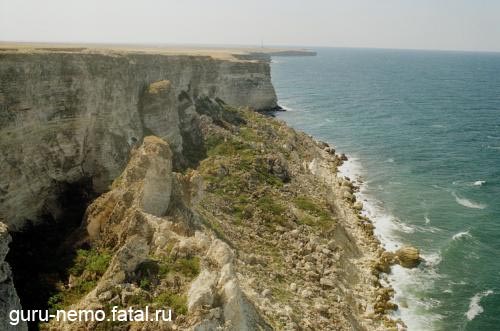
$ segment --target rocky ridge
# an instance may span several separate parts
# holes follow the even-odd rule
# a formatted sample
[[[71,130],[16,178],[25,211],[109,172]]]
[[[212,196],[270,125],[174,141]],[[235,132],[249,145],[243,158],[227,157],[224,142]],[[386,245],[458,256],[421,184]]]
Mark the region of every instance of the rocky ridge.
[[[361,217],[354,205],[353,187],[350,182],[336,176],[336,168],[342,162],[331,148],[289,128],[282,123],[247,110],[235,110],[222,105],[200,116],[201,130],[209,153],[196,169],[187,169],[184,173],[172,172],[173,154],[165,141],[153,136],[145,138],[143,144],[134,150],[125,171],[114,182],[110,191],[98,198],[88,207],[84,223],[86,236],[81,239],[100,252],[110,252],[112,258],[90,292],[72,303],[72,288],[97,276],[85,272],[71,276],[61,293],[60,308],[109,310],[114,304],[123,309],[148,305],[158,308],[168,306],[174,308],[174,322],[124,322],[115,327],[138,329],[243,330],[271,329],[286,330],[386,330],[405,325],[388,317],[387,313],[398,307],[391,303],[392,289],[383,287],[378,280],[378,262],[384,253],[373,233],[370,221]],[[74,323],[51,323],[47,329],[71,329],[84,327]],[[98,324],[87,326],[91,329],[100,329]],[[179,263],[190,267],[179,268]]]

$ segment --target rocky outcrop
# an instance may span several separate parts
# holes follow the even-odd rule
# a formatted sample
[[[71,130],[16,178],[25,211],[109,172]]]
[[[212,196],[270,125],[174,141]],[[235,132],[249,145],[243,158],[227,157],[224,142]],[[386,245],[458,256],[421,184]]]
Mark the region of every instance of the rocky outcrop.
[[[413,268],[419,265],[420,261],[421,263],[420,253],[418,249],[414,247],[408,246],[404,246],[396,251],[395,254],[397,258],[397,262],[402,266],[406,268]]]
[[[240,288],[233,266],[234,254],[230,247],[220,240],[197,230],[201,224],[191,224],[191,218],[196,216],[187,209],[190,198],[192,175],[185,177],[172,172],[172,154],[167,143],[160,138],[149,136],[144,138],[144,143],[134,151],[125,170],[114,182],[111,190],[94,201],[87,210],[85,221],[89,241],[93,247],[106,248],[114,252],[112,260],[93,290],[73,305],[75,309],[102,308],[118,303],[124,308],[132,307],[139,299],[155,307],[157,299],[168,295],[178,299],[186,297],[186,312],[182,306],[173,307],[175,316],[186,315],[171,322],[143,323],[142,330],[179,328],[193,330],[224,328],[224,330],[250,330],[270,329]],[[177,261],[186,264],[200,261],[200,271],[197,276],[185,271],[163,273],[160,269],[175,270]],[[77,323],[53,322],[53,327],[64,330],[71,330],[84,326]],[[77,280],[73,279],[74,284],[88,276],[84,273]],[[142,285],[144,281],[152,282],[147,288]],[[91,329],[98,325],[86,324]],[[156,306],[164,309],[170,307]]]
[[[120,242],[124,236],[122,232],[131,232],[124,224],[123,216],[131,206],[152,215],[160,217],[164,215],[170,203],[173,182],[172,167],[172,153],[167,142],[153,136],[144,137],[144,142],[134,153],[128,165],[120,177],[116,179],[113,185],[113,189],[100,197],[86,210],[86,228],[91,240],[98,240],[102,236],[108,236],[106,240]],[[108,238],[117,234],[119,238]],[[141,233],[151,230],[144,229]]]
[[[271,328],[260,315],[254,306],[248,299],[241,289],[234,268],[234,255],[228,245],[220,240],[215,239],[210,246],[205,257],[206,261],[211,261],[210,267],[202,271],[195,281],[191,284],[188,294],[188,308],[191,313],[207,311],[207,309],[213,312],[220,311],[220,317],[214,319],[214,314],[205,315],[202,321],[198,322],[194,329],[197,330],[205,325],[215,325],[210,330],[220,329],[249,331],[254,330],[270,330]]]
[[[83,179],[91,180],[94,192],[103,192],[125,167],[130,150],[146,136],[152,134],[168,140],[175,157],[175,168],[195,163],[202,153],[196,112],[200,99],[221,100],[233,106],[249,106],[255,109],[268,109],[276,106],[276,96],[270,80],[270,67],[267,61],[224,59],[218,59],[207,56],[194,56],[86,51],[67,52],[63,51],[42,50],[25,52],[10,50],[0,52],[0,170],[3,174],[0,179],[0,216],[12,230],[20,228],[25,220],[37,220],[43,215],[50,215],[56,218],[62,212],[56,197],[64,193],[65,184],[78,182]]]
[[[12,325],[9,314],[12,310],[20,311],[21,307],[20,302],[13,284],[12,275],[9,265],[4,261],[9,249],[8,246],[11,240],[7,227],[4,223],[0,222],[0,329],[8,331],[21,330],[27,330],[27,326],[25,322],[19,320],[17,325]],[[16,323],[14,319],[13,323]]]

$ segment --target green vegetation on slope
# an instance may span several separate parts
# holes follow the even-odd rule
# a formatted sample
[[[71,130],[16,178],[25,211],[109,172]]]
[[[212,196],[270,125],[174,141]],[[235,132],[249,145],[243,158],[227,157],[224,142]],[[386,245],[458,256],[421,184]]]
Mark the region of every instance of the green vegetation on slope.
[[[95,249],[86,250],[80,249],[73,261],[73,265],[70,267],[69,272],[72,282],[67,288],[62,285],[58,286],[63,289],[48,299],[49,309],[54,310],[64,309],[74,303],[75,303],[91,290],[95,287],[98,281],[107,269],[111,260],[112,256],[108,250],[102,249],[101,250]]]

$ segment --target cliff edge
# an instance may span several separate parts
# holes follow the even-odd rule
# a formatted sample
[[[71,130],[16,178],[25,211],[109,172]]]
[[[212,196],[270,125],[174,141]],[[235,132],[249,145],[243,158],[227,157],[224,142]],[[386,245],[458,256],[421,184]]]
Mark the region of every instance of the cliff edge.
[[[92,52],[45,48],[26,51],[0,50],[0,168],[3,174],[0,180],[0,217],[13,229],[21,227],[26,220],[36,221],[46,214],[56,218],[61,212],[56,198],[67,184],[91,179],[92,190],[102,193],[124,168],[130,151],[146,135],[155,135],[169,140],[176,158],[176,169],[197,161],[189,154],[201,145],[197,127],[196,110],[205,99],[220,100],[235,106],[248,106],[260,111],[276,107],[276,95],[271,83],[269,64],[264,61],[225,60],[204,56],[149,54],[118,52]]]
[[[392,289],[382,285],[378,276],[394,262],[380,247],[370,220],[362,216],[354,194],[357,188],[336,173],[343,159],[328,145],[287,127],[284,123],[254,111],[276,108],[276,95],[271,84],[269,54],[237,54],[233,56],[77,49],[73,48],[5,49],[0,52],[0,194],[0,262],[4,277],[0,289],[9,295],[0,314],[20,306],[13,280],[24,309],[100,309],[109,314],[115,306],[121,309],[140,308],[173,309],[170,321],[34,322],[29,326],[51,330],[91,329],[96,330],[394,330],[405,325],[387,315],[397,307],[391,303]],[[13,237],[10,253],[5,257],[10,239],[7,227]],[[13,328],[2,319],[1,328]]]

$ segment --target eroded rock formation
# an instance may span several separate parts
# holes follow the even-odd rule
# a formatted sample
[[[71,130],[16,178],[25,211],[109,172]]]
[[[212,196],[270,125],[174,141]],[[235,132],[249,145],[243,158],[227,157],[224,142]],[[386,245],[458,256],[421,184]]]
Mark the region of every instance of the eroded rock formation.
[[[276,97],[271,84],[267,57],[223,60],[207,57],[120,53],[103,54],[52,52],[19,53],[9,51],[0,54],[0,168],[5,176],[0,177],[0,216],[12,231],[20,229],[27,220],[38,221],[41,215],[50,214],[55,220],[64,208],[58,198],[66,184],[86,180],[100,196],[87,207],[81,228],[67,244],[78,250],[72,264],[48,305],[53,309],[102,309],[109,313],[113,307],[173,309],[173,321],[72,323],[52,321],[44,326],[59,330],[116,328],[142,330],[395,330],[405,325],[388,317],[388,313],[397,308],[391,301],[393,290],[382,285],[378,278],[379,272],[388,272],[396,257],[382,250],[373,233],[373,223],[361,214],[362,204],[355,199],[356,186],[336,174],[343,158],[327,145],[289,128],[283,123],[238,106],[265,109],[276,107]],[[9,239],[5,228],[0,234],[0,261]],[[19,306],[14,288],[10,285],[11,298],[5,308]]]
[[[21,308],[20,302],[15,289],[13,282],[11,268],[5,260],[8,250],[8,246],[11,241],[7,226],[4,223],[0,222],[0,329],[8,331],[11,330],[27,330],[26,323],[20,321],[18,325],[11,325],[9,315],[12,310],[19,311]]]
[[[168,140],[176,157],[176,168],[196,162],[199,157],[200,136],[197,127],[196,109],[202,99],[221,100],[234,106],[250,106],[256,110],[276,107],[276,96],[270,80],[269,64],[261,61],[221,60],[205,56],[172,56],[155,54],[62,52],[41,51],[21,52],[7,50],[0,53],[0,167],[3,174],[0,178],[0,216],[11,229],[20,229],[26,220],[36,221],[44,214],[56,215],[62,212],[56,198],[64,184],[75,182],[84,178],[91,178],[95,192],[103,192],[124,168],[130,151],[144,136],[152,134]]]

